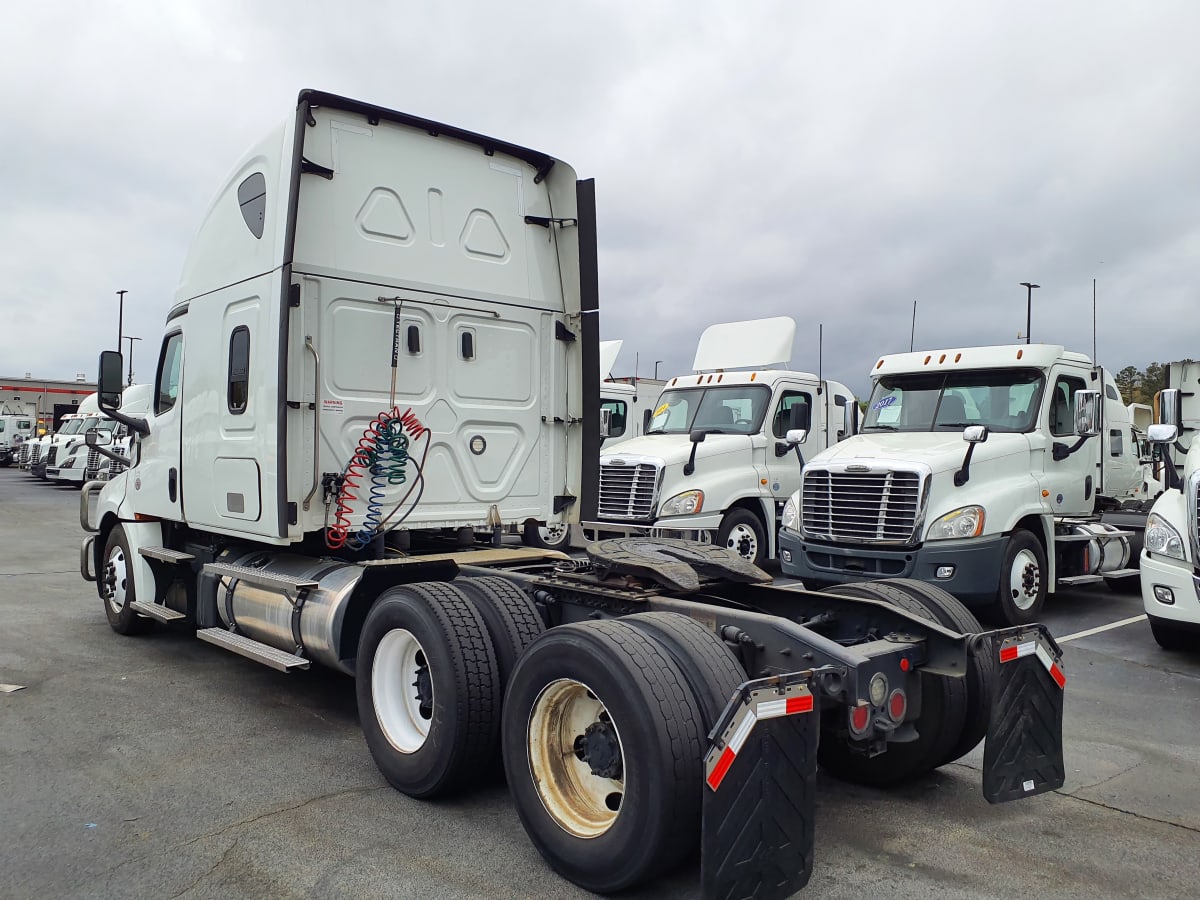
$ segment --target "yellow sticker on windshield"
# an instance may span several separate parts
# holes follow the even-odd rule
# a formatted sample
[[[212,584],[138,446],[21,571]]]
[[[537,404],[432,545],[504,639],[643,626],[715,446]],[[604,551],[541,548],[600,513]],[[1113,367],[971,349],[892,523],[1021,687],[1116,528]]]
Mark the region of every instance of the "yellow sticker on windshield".
[[[668,403],[664,403],[654,411],[653,415],[656,417],[662,414],[667,411],[668,407]]]

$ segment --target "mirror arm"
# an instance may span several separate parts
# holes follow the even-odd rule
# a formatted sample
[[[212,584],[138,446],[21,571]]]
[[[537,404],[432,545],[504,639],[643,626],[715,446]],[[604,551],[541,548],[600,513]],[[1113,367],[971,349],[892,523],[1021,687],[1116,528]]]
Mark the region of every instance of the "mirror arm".
[[[697,449],[699,442],[693,442],[689,459],[683,468],[683,475],[690,476],[694,473],[695,467],[694,463]]]
[[[148,423],[145,419],[127,416],[116,410],[101,407],[101,412],[107,417],[127,426],[132,431],[142,437],[147,436],[150,431]]]
[[[969,471],[969,467],[975,445],[975,443],[969,443],[966,451],[961,469],[955,472],[953,481],[956,487],[960,487],[966,484],[969,480],[970,475]]]
[[[1066,459],[1071,455],[1078,451],[1091,436],[1089,435],[1083,435],[1077,440],[1075,444],[1069,447],[1065,444],[1060,442],[1054,442],[1052,450],[1052,456],[1055,461],[1061,461]]]

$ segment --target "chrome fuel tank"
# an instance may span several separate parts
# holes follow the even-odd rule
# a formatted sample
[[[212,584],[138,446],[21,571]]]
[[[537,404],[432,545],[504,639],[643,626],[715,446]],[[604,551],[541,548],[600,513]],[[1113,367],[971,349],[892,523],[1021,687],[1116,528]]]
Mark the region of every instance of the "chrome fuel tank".
[[[231,577],[221,577],[217,594],[218,613],[226,628],[235,623],[238,631],[253,639],[284,651],[293,652],[297,650],[296,629],[306,658],[348,674],[354,673],[341,659],[340,644],[343,621],[349,600],[363,575],[362,567],[343,561],[267,551],[229,553],[219,561],[262,570],[298,581],[316,581],[318,588],[304,592],[297,623],[293,602],[285,593],[253,585]]]

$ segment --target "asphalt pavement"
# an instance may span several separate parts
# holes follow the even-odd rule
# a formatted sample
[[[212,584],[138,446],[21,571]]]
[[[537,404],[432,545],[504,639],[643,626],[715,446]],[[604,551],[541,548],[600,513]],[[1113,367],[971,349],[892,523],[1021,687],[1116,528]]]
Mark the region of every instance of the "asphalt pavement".
[[[114,635],[93,587],[78,575],[78,493],[0,468],[0,684],[23,689],[0,693],[0,896],[7,898],[588,897],[551,872],[525,837],[502,782],[449,802],[417,802],[390,789],[375,769],[359,730],[352,680],[323,670],[284,675],[168,628],[140,638]],[[1065,785],[1058,792],[999,806],[988,806],[979,790],[982,750],[898,790],[880,791],[820,778],[815,876],[801,897],[1079,897],[1194,898],[1200,894],[1200,653],[1170,653],[1157,647],[1144,620],[1108,627],[1141,614],[1140,598],[1098,587],[1055,595],[1044,618],[1057,638],[1107,628],[1066,642]],[[698,865],[693,862],[631,897],[692,897],[698,893]]]

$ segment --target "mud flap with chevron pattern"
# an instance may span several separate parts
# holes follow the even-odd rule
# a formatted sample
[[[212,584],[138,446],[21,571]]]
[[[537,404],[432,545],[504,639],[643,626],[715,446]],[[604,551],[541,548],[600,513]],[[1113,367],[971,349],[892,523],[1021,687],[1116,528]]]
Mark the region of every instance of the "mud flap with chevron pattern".
[[[746,682],[731,700],[713,731],[714,740],[706,757],[702,831],[701,885],[703,898],[753,898],[767,900],[789,896],[807,885],[813,865],[815,790],[820,714],[812,688],[812,673],[804,672]]]
[[[1044,626],[1034,625],[991,633],[991,651],[979,646],[976,652],[993,652],[998,662],[993,700],[984,753],[983,792],[989,803],[998,803],[1052,791],[1062,786],[1065,780],[1062,740],[1062,725],[1066,677],[1061,664],[1062,654]]]

